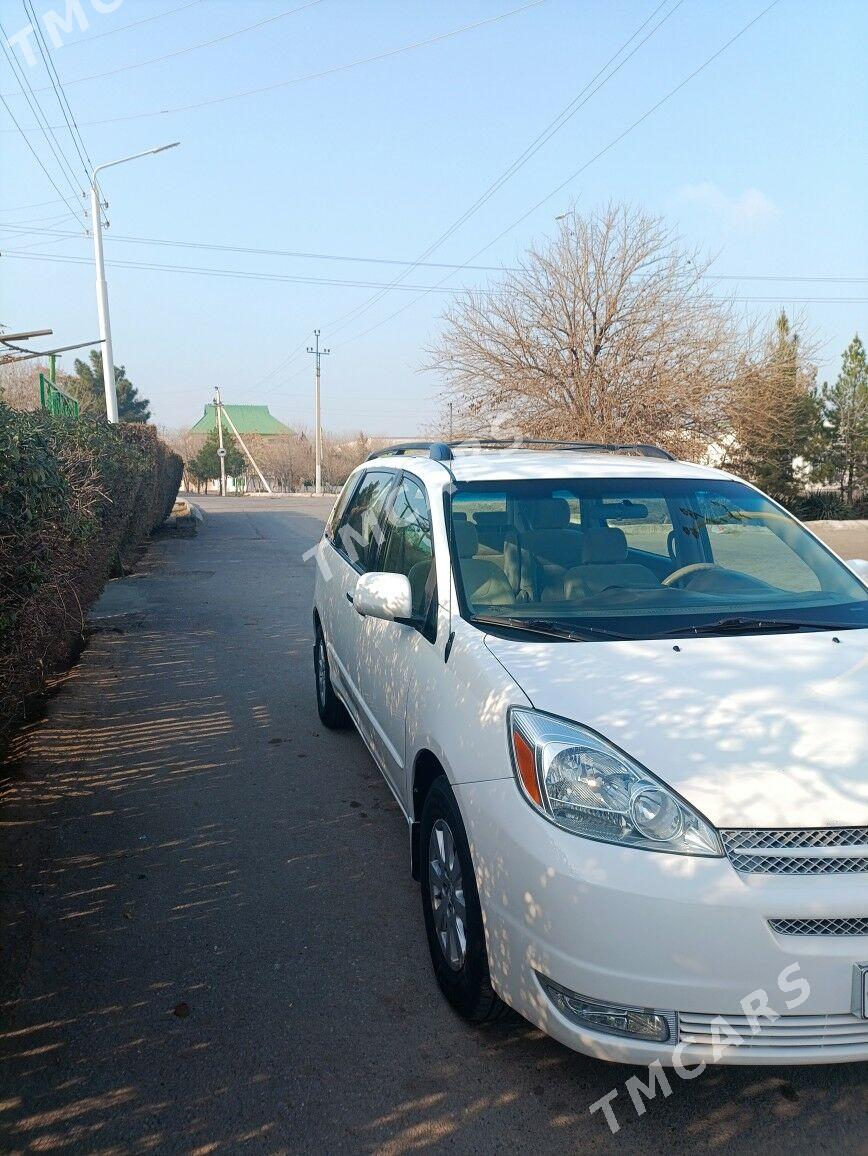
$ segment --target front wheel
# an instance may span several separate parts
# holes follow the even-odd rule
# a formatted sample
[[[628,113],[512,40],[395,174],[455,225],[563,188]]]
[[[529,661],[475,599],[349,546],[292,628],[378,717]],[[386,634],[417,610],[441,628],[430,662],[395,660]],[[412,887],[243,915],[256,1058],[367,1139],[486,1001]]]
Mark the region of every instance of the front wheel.
[[[322,629],[317,626],[314,650],[314,667],[318,713],[323,724],[330,729],[346,729],[351,722],[348,712],[335,693],[331,681],[326,646]]]
[[[430,953],[438,985],[449,1003],[469,1022],[480,1023],[499,1019],[508,1009],[491,987],[480,902],[464,825],[454,795],[444,775],[432,785],[425,801],[421,821],[421,885],[423,912]]]

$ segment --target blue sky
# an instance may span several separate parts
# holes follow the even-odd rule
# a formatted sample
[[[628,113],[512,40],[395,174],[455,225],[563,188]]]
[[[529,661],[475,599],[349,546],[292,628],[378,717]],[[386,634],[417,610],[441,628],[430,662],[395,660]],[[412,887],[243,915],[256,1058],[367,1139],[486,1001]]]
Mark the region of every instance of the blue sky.
[[[298,277],[387,283],[403,271],[399,266],[132,244],[112,235],[359,257],[414,260],[486,190],[654,11],[658,0],[547,0],[495,21],[527,0],[320,0],[186,0],[79,0],[88,28],[64,32],[52,58],[95,164],[178,139],[182,147],[106,172],[102,189],[110,203],[106,253],[112,259]],[[783,0],[672,99],[478,258],[483,265],[508,264],[574,200],[580,212],[616,197],[663,214],[688,243],[718,254],[714,270],[723,274],[813,277],[868,277],[868,167],[864,140],[868,6],[860,1]],[[116,360],[151,400],[155,421],[173,427],[191,424],[220,384],[225,401],[263,401],[286,422],[312,423],[313,360],[303,352],[317,326],[333,353],[323,362],[323,423],[327,430],[413,435],[436,419],[438,378],[420,370],[448,296],[438,289],[386,320],[419,294],[396,288],[340,330],[335,322],[375,294],[371,288],[206,276],[144,269],[109,268],[108,276]],[[575,172],[760,12],[769,0],[684,0],[612,80],[428,259],[461,264]],[[31,259],[51,256],[90,257],[88,237],[52,237],[39,229],[76,230],[64,205],[55,192],[1,106],[0,145],[0,321],[15,329],[52,325],[57,345],[86,340],[98,334],[92,265]],[[843,347],[857,329],[865,336],[868,281],[721,281],[721,292],[773,299],[744,306],[761,313],[803,308],[823,345],[821,374],[835,375]],[[179,113],[137,116],[283,82],[425,41],[481,21],[491,21],[435,43],[270,91]],[[16,44],[13,50],[54,125],[60,115],[41,63],[29,68]],[[34,120],[5,59],[0,89],[23,127]],[[8,38],[27,24],[21,0],[1,0],[0,19]],[[406,285],[434,285],[448,270],[419,267],[406,274]],[[211,46],[184,50],[293,9],[301,10]],[[28,137],[65,193],[43,136]],[[65,11],[67,0],[32,0],[36,15]],[[477,283],[490,274],[464,270],[443,287]],[[171,53],[180,55],[138,69],[125,67]],[[678,2],[666,0],[646,32]],[[56,134],[71,157],[70,137]]]

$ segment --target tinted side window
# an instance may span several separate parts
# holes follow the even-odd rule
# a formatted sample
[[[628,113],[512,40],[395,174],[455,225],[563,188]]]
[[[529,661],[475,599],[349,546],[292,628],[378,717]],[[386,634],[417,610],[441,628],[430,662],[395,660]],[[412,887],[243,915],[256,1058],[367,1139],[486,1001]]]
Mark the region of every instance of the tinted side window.
[[[396,494],[389,518],[389,526],[379,568],[386,572],[404,574],[409,579],[413,596],[413,614],[424,615],[430,606],[431,597],[426,594],[433,567],[433,549],[430,511],[426,496],[421,486],[411,478],[405,476]]]
[[[334,540],[336,527],[341,523],[347,504],[360,481],[360,475],[356,474],[350,477],[346,482],[335,504],[325,527],[325,535],[329,540]]]
[[[351,563],[364,571],[372,569],[380,546],[383,542],[385,529],[383,512],[396,476],[388,471],[370,471],[365,473],[350,501],[334,535],[334,544],[348,559]]]

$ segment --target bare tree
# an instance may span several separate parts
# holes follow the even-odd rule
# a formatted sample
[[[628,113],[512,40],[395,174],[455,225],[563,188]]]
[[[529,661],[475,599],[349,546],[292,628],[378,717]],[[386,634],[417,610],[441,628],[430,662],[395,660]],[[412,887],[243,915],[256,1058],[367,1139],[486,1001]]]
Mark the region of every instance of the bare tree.
[[[194,487],[198,494],[204,481],[191,470],[190,465],[201,449],[205,439],[204,435],[196,435],[191,433],[186,429],[171,429],[167,427],[159,427],[160,435],[169,447],[179,454],[184,463],[183,488],[190,493]]]
[[[431,366],[446,376],[445,398],[454,402],[456,425],[479,434],[501,430],[528,436],[600,441],[656,441],[687,455],[714,440],[720,429],[725,391],[744,355],[739,328],[729,304],[716,300],[703,277],[709,264],[695,252],[686,251],[660,218],[621,204],[612,204],[584,218],[573,210],[562,219],[553,242],[529,251],[516,272],[505,273],[497,285],[467,292],[446,311],[441,339],[432,351]]]
[[[39,382],[39,372],[48,373],[47,366],[35,360],[31,360],[18,364],[11,362],[0,367],[0,400],[12,408],[23,410],[34,410],[40,407]]]

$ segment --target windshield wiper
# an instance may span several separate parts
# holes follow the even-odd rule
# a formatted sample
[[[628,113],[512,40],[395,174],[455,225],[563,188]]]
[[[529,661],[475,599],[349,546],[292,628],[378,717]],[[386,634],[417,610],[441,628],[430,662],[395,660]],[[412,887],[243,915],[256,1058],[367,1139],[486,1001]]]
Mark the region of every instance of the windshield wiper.
[[[774,631],[791,631],[801,629],[824,630],[839,630],[856,628],[857,624],[848,624],[806,620],[779,619],[739,616],[727,616],[714,621],[692,626],[684,626],[667,631],[654,637],[670,637],[694,634],[698,635]]]
[[[585,641],[591,638],[605,638],[615,640],[626,640],[627,636],[596,627],[582,625],[577,627],[565,625],[545,619],[533,618],[528,619],[506,616],[475,615],[470,619],[473,624],[499,627],[574,641]]]

